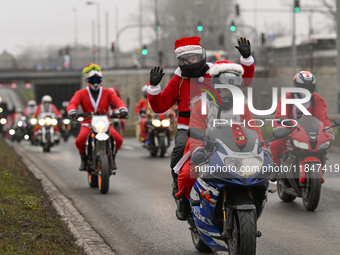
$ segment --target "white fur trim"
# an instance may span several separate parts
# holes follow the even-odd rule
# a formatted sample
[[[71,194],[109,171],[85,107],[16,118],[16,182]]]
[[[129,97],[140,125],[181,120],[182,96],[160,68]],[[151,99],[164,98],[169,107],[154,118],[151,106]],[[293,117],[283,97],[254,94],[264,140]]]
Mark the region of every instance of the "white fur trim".
[[[185,45],[187,46],[182,46],[175,49],[175,51],[176,57],[177,57],[184,54],[189,53],[202,53],[202,47],[199,45]]]
[[[188,130],[189,128],[189,126],[185,124],[178,124],[177,129],[177,130],[180,129]]]
[[[86,79],[87,78],[91,77],[95,75],[97,75],[101,77],[102,77],[102,72],[100,71],[95,70],[91,70],[91,71],[85,74]]]
[[[250,56],[247,58],[243,58],[243,56],[241,56],[240,59],[241,64],[242,64],[246,66],[251,66],[254,62],[254,60],[252,56]]]
[[[157,94],[161,93],[161,88],[159,84],[156,86],[151,86],[153,85],[148,86],[147,93],[151,95],[159,95]]]
[[[230,71],[235,71],[240,74],[241,77],[244,73],[244,70],[242,66],[238,64],[234,63],[229,63],[231,64],[225,63],[221,63],[223,64],[216,64],[211,68],[210,69],[209,73],[211,76],[215,76],[223,72]]]
[[[190,151],[189,151],[184,155],[183,155],[179,162],[175,165],[174,169],[173,169],[176,174],[178,174],[180,171],[185,162],[190,158]]]

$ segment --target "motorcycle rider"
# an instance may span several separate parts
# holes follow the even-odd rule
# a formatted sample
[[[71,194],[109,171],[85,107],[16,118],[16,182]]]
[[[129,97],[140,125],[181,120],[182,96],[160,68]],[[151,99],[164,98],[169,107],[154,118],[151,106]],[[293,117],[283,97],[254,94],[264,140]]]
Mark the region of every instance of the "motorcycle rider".
[[[216,99],[217,105],[210,96],[207,96],[206,116],[202,114],[202,103],[201,98],[194,98],[191,102],[193,105],[190,118],[190,127],[199,128],[207,132],[226,126],[231,126],[231,122],[236,123],[244,123],[247,128],[255,131],[258,135],[260,141],[263,141],[260,129],[255,124],[250,122],[251,126],[249,126],[249,121],[253,119],[252,115],[247,105],[244,105],[245,109],[244,115],[233,115],[233,97],[231,91],[225,88],[215,88],[215,84],[227,84],[231,79],[234,83],[228,83],[242,88],[244,84],[244,80],[240,77],[244,74],[244,70],[242,66],[228,61],[218,61],[210,68],[209,73],[211,76],[211,87],[216,90],[221,100],[221,103]],[[184,155],[174,168],[174,172],[178,173],[178,182],[179,190],[175,197],[180,198],[180,204],[176,211],[176,217],[180,220],[186,220],[190,212],[189,197],[191,189],[196,179],[190,174],[193,167],[189,165],[190,157],[197,166],[201,159],[208,154],[202,145],[202,141],[189,138],[186,144]],[[240,146],[247,142],[242,127],[236,124],[232,124],[235,142]],[[224,121],[223,123],[215,124],[215,119],[220,119]]]
[[[147,112],[149,109],[149,105],[147,97],[147,89],[150,84],[149,82],[143,86],[141,90],[143,94],[143,98],[138,102],[135,108],[135,112],[138,116],[138,120],[140,128],[141,134],[140,141],[144,143],[147,142],[147,133],[146,129],[147,119]]]
[[[37,108],[37,104],[35,100],[30,100],[27,102],[27,106],[25,110],[24,111],[23,116],[25,116],[29,118],[30,116],[34,114]]]
[[[52,103],[52,97],[49,95],[44,95],[41,100],[41,104],[39,105],[38,106],[32,117],[39,117],[39,114],[44,113],[53,113],[55,114],[57,118],[62,118],[62,116],[60,112],[57,107],[53,104]],[[38,137],[37,136],[41,128],[42,127],[38,124],[37,124],[34,129],[34,139],[38,141]],[[54,131],[57,138],[56,141],[58,143],[60,135],[58,127],[58,125],[55,125],[54,127]]]
[[[78,90],[71,99],[67,107],[67,111],[70,117],[73,119],[77,118],[77,107],[81,105],[83,112],[97,112],[101,113],[108,112],[109,110],[110,103],[119,109],[121,117],[125,117],[128,115],[128,111],[124,103],[111,89],[102,87],[102,75],[101,68],[98,64],[91,63],[82,70],[85,76],[85,80],[88,86],[86,88]],[[86,171],[87,161],[85,150],[86,146],[85,143],[92,127],[90,126],[91,120],[86,120],[82,122],[80,132],[75,142],[80,154],[81,160],[81,164],[79,168],[80,171]],[[110,125],[109,130],[116,143],[116,152],[113,156],[113,168],[117,170],[115,159],[115,155],[122,144],[123,139],[115,129]]]
[[[178,191],[177,178],[177,174],[172,170],[181,158],[183,154],[187,140],[187,129],[189,128],[190,108],[190,102],[192,98],[202,93],[202,90],[196,88],[202,83],[210,78],[209,69],[214,65],[206,61],[206,55],[204,47],[200,43],[200,37],[185,37],[175,41],[174,49],[179,67],[175,70],[175,74],[171,79],[168,84],[162,92],[159,84],[164,74],[162,68],[158,67],[153,68],[150,73],[150,86],[148,88],[148,97],[152,110],[156,113],[163,113],[171,107],[177,102],[179,114],[177,120],[178,125],[175,137],[175,145],[171,154],[171,161],[170,166],[173,179],[172,189],[172,196],[176,199],[175,195]],[[250,41],[243,37],[238,39],[238,46],[235,46],[241,54],[240,62],[245,71],[243,75],[244,81],[244,87],[248,86],[252,83],[255,67],[253,58],[251,55]]]
[[[295,87],[307,89],[312,95],[310,100],[302,105],[315,117],[324,124],[324,126],[329,133],[332,137],[332,142],[335,138],[335,135],[332,129],[327,113],[327,106],[325,101],[320,95],[315,92],[316,86],[316,78],[311,72],[307,71],[300,71],[294,76],[293,81],[293,86]],[[281,98],[278,103],[275,115],[275,119],[284,118],[297,120],[304,115],[295,105],[287,104],[286,107],[286,111],[287,115],[281,115]],[[280,158],[284,148],[287,139],[282,139],[271,142],[270,147],[272,154],[272,159],[275,164],[280,165]],[[296,98],[303,98],[303,94],[302,96],[301,93],[287,93],[286,96],[287,99]],[[278,173],[276,171],[270,181],[276,181]],[[274,123],[274,129],[282,127],[282,126],[275,122]]]

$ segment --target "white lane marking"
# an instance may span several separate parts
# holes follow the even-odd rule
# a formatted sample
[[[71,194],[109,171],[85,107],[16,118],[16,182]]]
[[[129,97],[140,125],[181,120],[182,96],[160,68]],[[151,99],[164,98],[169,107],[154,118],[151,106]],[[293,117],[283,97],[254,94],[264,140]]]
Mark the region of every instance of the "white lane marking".
[[[134,147],[132,146],[127,145],[123,145],[122,148],[122,149],[129,150],[134,150]]]

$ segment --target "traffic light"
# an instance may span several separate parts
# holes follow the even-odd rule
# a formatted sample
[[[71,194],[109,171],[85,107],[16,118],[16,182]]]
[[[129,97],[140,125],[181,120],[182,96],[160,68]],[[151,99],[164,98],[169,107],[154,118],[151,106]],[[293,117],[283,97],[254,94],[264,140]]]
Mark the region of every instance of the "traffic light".
[[[111,52],[114,52],[114,42],[112,42],[111,45]]]
[[[142,51],[142,55],[147,55],[148,53],[147,47],[148,46],[144,45]]]
[[[294,9],[295,13],[301,12],[300,11],[300,9],[299,0],[294,0]]]
[[[156,22],[156,30],[157,32],[160,31],[160,26],[158,22]]]
[[[198,22],[197,31],[201,32],[202,30],[203,32],[203,27],[201,21]]]
[[[265,33],[261,33],[261,41],[262,47],[266,42],[266,37]]]
[[[236,32],[236,27],[234,21],[232,21],[230,27],[230,31],[234,32],[235,30]]]
[[[239,6],[237,3],[235,6],[236,16],[240,16],[240,11]]]
[[[219,43],[219,45],[224,45],[224,34],[220,34],[218,39]]]

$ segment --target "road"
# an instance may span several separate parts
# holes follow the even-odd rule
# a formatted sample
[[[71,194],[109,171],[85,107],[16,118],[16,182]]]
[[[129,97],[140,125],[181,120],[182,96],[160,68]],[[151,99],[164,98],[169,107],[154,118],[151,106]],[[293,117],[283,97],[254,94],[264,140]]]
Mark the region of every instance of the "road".
[[[112,176],[110,180],[110,189],[107,195],[100,194],[99,190],[88,186],[86,173],[77,171],[80,161],[73,137],[67,142],[52,148],[50,153],[43,153],[41,147],[33,147],[25,141],[20,144],[27,154],[65,196],[69,198],[79,211],[112,249],[119,255],[138,254],[198,254],[192,244],[188,223],[179,221],[175,217],[175,204],[171,194],[171,180],[169,166],[169,156],[162,158],[151,158],[146,150],[140,147],[136,140],[132,138],[125,138],[123,147],[117,155],[117,163],[119,168],[116,176]],[[326,174],[326,180],[322,188],[321,202],[315,212],[309,212],[304,209],[301,198],[291,203],[284,203],[278,198],[277,193],[270,194],[264,212],[258,222],[258,230],[262,231],[262,236],[257,241],[257,254],[286,255],[316,255],[323,254],[334,255],[339,254],[340,248],[339,236],[340,230],[340,174]],[[328,164],[340,163],[338,153],[329,153],[329,159]]]

